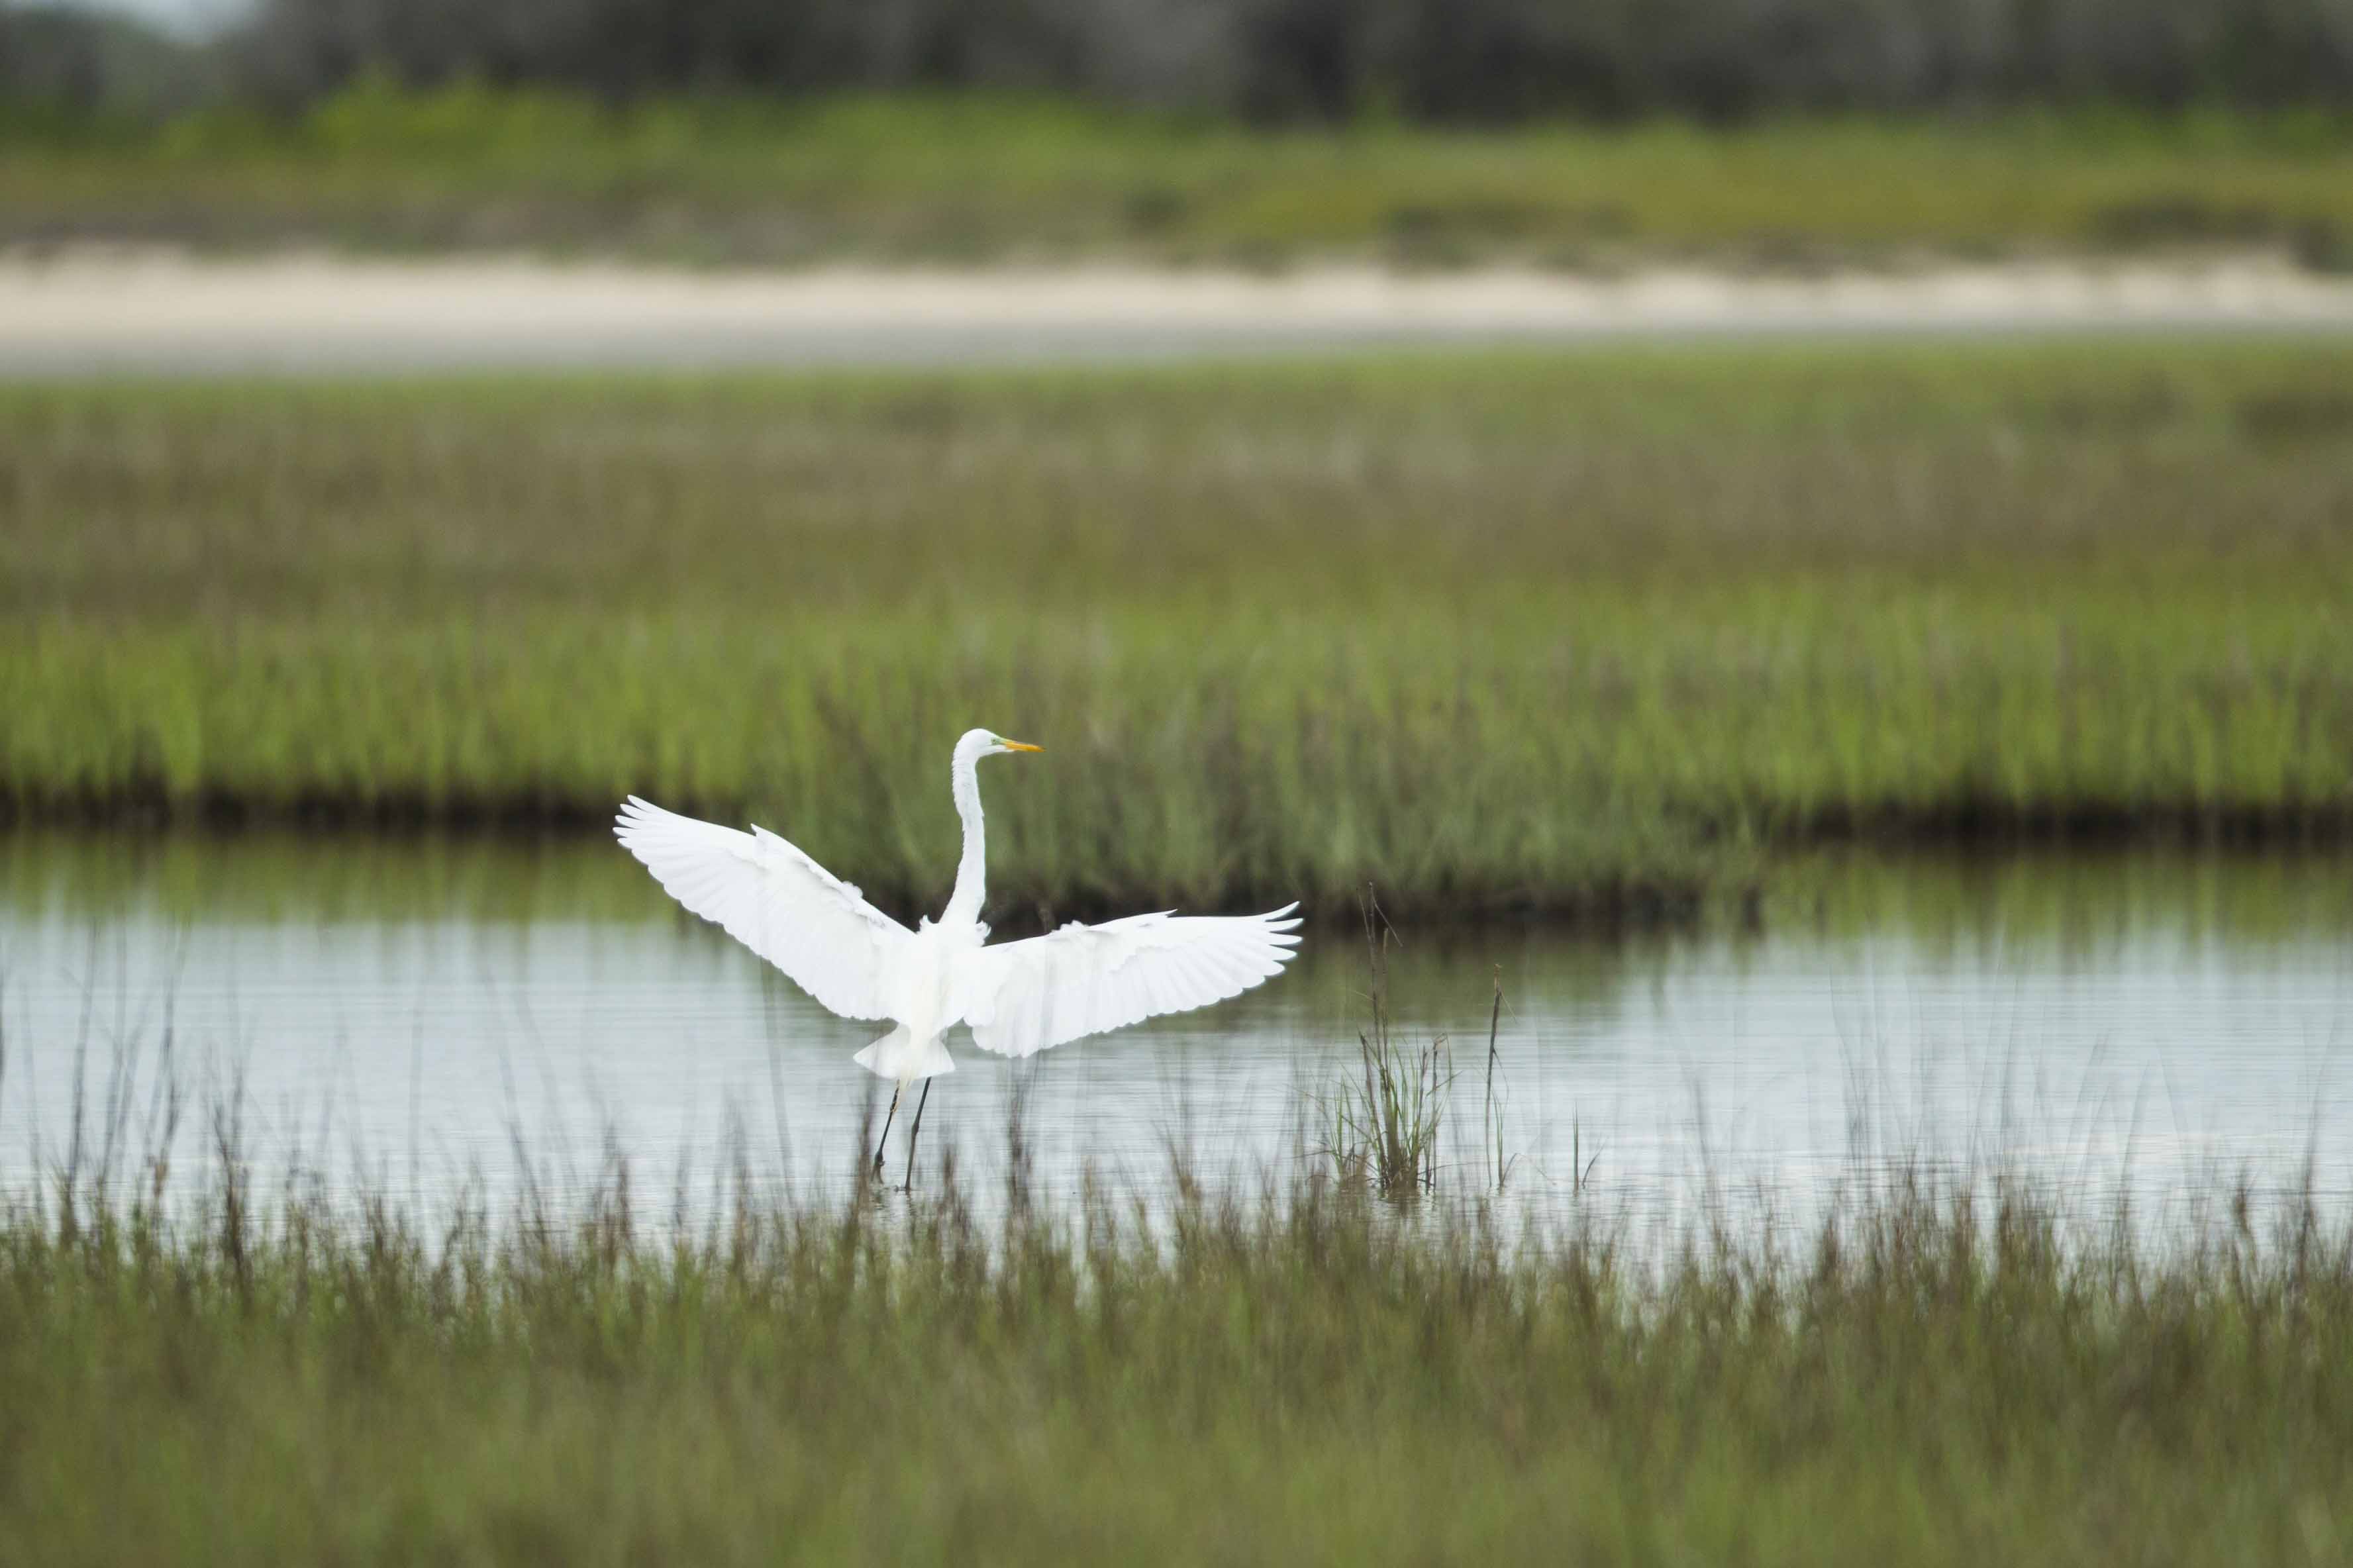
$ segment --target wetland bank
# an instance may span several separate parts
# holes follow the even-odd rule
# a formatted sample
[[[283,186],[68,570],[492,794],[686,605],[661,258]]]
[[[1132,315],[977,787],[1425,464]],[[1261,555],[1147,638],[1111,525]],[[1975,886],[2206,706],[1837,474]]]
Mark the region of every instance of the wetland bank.
[[[757,816],[899,910],[938,900],[953,827],[934,807],[939,741],[979,716],[1048,737],[1058,761],[1003,795],[1002,905],[1036,920],[1138,902],[1214,909],[1298,895],[1339,906],[1372,879],[1412,917],[1631,911],[1751,881],[1762,849],[1830,836],[2287,837],[2341,833],[2353,804],[2353,659],[2348,658],[2353,353],[2334,344],[2201,341],[1641,348],[1082,372],[486,379],[370,385],[17,385],[0,399],[0,799],[17,820],[589,826],[630,790],[708,816]]]

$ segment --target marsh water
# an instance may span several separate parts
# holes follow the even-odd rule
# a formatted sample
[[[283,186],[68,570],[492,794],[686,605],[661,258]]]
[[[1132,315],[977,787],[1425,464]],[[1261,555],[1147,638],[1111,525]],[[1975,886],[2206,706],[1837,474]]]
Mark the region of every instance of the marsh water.
[[[2158,1206],[2236,1181],[2353,1193],[2353,857],[2109,851],[1929,857],[1819,856],[1777,868],[1757,910],[1640,935],[1444,925],[1400,910],[1388,986],[1398,1036],[1409,1046],[1444,1034],[1455,1076],[1440,1149],[1445,1179],[1463,1190],[1492,1184],[1499,1144],[1515,1201],[1545,1205],[1586,1195],[1667,1213],[1731,1192],[1810,1203],[1868,1168],[1926,1159]],[[258,1180],[434,1204],[584,1193],[626,1166],[638,1198],[688,1211],[738,1177],[780,1192],[841,1189],[883,1106],[849,1056],[879,1030],[832,1017],[713,929],[685,918],[609,843],[16,834],[0,837],[0,1186],[19,1197],[69,1165],[128,1190],[167,1152],[178,1171],[199,1169],[226,1129]],[[998,1170],[1017,1113],[1040,1183],[1074,1188],[1087,1171],[1145,1194],[1165,1189],[1174,1148],[1203,1172],[1259,1177],[1323,1158],[1329,1103],[1367,1017],[1366,943],[1346,920],[1325,920],[1286,976],[1234,1002],[1008,1064],[962,1045],[924,1111],[924,1166],[951,1148],[968,1174]],[[1489,1026],[1498,979],[1504,997],[1490,1073]]]

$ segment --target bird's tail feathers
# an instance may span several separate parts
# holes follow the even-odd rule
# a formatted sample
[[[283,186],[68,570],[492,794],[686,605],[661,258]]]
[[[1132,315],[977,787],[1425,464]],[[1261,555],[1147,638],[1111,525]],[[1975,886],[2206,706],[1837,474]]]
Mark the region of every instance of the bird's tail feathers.
[[[918,1044],[905,1026],[897,1026],[855,1054],[853,1061],[878,1076],[901,1082],[954,1072],[955,1067],[942,1039],[936,1036]]]

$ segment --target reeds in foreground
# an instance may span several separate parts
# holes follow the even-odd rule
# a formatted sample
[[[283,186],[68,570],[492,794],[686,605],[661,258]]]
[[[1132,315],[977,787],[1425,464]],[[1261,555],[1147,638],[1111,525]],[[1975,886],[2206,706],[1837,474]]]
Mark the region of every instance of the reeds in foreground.
[[[413,1215],[379,1198],[257,1200],[227,1146],[207,1188],[171,1213],[21,1204],[0,1217],[0,1560],[26,1563],[382,1561],[621,1563],[1060,1558],[1419,1561],[1475,1556],[1873,1564],[2005,1561],[2340,1561],[2353,1462],[2353,1234],[2310,1194],[2225,1189],[2162,1239],[2012,1181],[1949,1181],[1923,1167],[1873,1174],[1802,1236],[1764,1226],[1645,1241],[1582,1204],[1563,1224],[1507,1232],[1487,1208],[1440,1200],[1403,1212],[1312,1165],[1244,1193],[1185,1181],[1156,1216],[1097,1185],[1065,1195],[1029,1190],[1021,1159],[1004,1162],[1018,1194],[984,1221],[952,1158],[915,1195],[764,1205],[746,1186],[694,1228],[647,1221],[621,1164],[575,1208]]]

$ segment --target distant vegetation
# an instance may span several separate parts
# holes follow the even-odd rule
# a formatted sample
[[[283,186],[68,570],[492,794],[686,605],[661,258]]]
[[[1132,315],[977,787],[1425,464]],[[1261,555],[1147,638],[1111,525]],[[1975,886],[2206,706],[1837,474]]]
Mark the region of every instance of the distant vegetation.
[[[1975,110],[2007,105],[2337,107],[2353,92],[2353,24],[2335,0],[262,0],[222,38],[179,51],[193,89],[281,105],[315,101],[375,71],[422,87],[460,80],[578,89],[609,100],[678,93],[934,89],[1041,92],[1256,120],[1393,118],[1490,122],[1561,116],[1603,119],[1666,114],[1711,120],[1810,111]],[[0,12],[6,79],[87,106],[122,99],[115,73],[143,80],[147,53],[119,26],[16,4]]]
[[[1780,268],[1945,257],[2260,247],[2321,269],[2353,268],[2353,27],[2338,0],[274,0],[216,39],[179,43],[123,21],[0,0],[0,247],[97,239],[237,247],[316,244],[397,251],[526,248],[698,263],[791,264],[834,258],[949,262],[1081,255],[1266,268],[1335,257],[1425,267],[1495,261],[1602,270],[1688,257]]]
[[[702,265],[1103,259],[1269,268],[1331,259],[1430,268],[1497,262],[1601,272],[1677,259],[1785,269],[1943,258],[2269,250],[2318,269],[2353,268],[2353,127],[2325,117],[2010,112],[1973,122],[1821,119],[1710,129],[1664,120],[1602,129],[1552,123],[1507,131],[1383,124],[1259,126],[1045,100],[663,98],[609,107],[579,91],[465,85],[416,91],[376,75],[282,115],[221,104],[148,124],[49,117],[0,137],[0,246],[100,239],[234,249],[313,243],[396,253],[526,249]]]
[[[1654,1237],[1636,1215],[1571,1199],[1534,1232],[1432,1204],[1406,1215],[1346,1190],[1279,1178],[1267,1203],[1186,1189],[1150,1229],[1113,1189],[1052,1201],[1015,1176],[1000,1194],[927,1173],[913,1200],[773,1203],[736,1184],[742,1205],[675,1235],[645,1215],[617,1163],[577,1211],[411,1217],[385,1204],[259,1194],[233,1165],[178,1221],[50,1199],[0,1222],[0,1557],[18,1563],[564,1563],[1683,1561],[1841,1567],[2067,1562],[2338,1562],[2353,1482],[2353,1237],[2310,1202],[2225,1189],[2147,1233],[2031,1189],[1872,1167],[1820,1228]]]
[[[1049,753],[992,782],[998,904],[1029,919],[1144,900],[1201,908],[1304,892],[1338,909],[1368,876],[1409,916],[1499,908],[1638,911],[1751,880],[1776,848],[1830,837],[2339,833],[2353,815],[2353,353],[2332,345],[2099,342],[2070,345],[1655,348],[1114,371],[16,388],[0,393],[0,799],[18,816],[598,826],[624,791],[778,828],[902,910],[936,901],[954,856],[944,747],[973,722],[1043,742]]]

